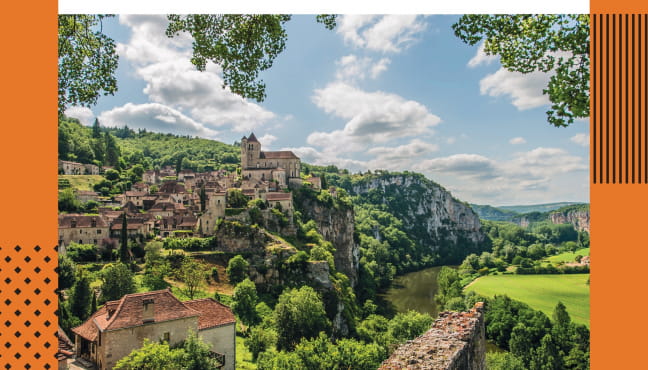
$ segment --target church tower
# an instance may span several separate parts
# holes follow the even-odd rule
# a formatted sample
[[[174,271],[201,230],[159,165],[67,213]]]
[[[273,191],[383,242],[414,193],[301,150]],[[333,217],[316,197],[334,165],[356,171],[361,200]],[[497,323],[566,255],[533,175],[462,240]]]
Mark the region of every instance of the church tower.
[[[258,167],[261,151],[261,144],[252,132],[251,135],[247,138],[244,136],[241,141],[241,163],[242,169],[253,168]]]

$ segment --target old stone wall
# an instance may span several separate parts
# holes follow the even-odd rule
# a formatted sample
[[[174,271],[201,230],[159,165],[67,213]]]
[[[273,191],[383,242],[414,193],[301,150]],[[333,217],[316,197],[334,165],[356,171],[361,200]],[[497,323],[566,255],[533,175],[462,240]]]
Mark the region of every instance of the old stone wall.
[[[236,350],[235,346],[236,338],[235,323],[225,325],[201,330],[198,333],[200,338],[209,345],[212,351],[225,355],[225,365],[222,370],[234,370],[236,367]]]
[[[379,369],[424,369],[447,370],[485,370],[485,331],[483,307],[483,302],[478,302],[469,312],[442,312],[433,324],[432,328],[422,335],[402,345],[392,353],[390,357],[382,363]]]

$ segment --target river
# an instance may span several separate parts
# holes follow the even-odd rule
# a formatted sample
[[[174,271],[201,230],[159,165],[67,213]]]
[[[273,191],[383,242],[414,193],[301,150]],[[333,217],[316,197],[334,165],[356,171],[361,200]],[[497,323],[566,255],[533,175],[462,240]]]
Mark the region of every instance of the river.
[[[442,266],[437,266],[399,276],[394,279],[391,286],[383,297],[388,302],[396,312],[405,312],[412,310],[422,313],[427,313],[436,318],[439,312],[439,310],[434,298],[438,288],[437,278]],[[501,352],[504,351],[489,341],[486,342],[487,352]],[[448,266],[455,268],[457,266]]]
[[[399,276],[395,278],[391,286],[383,297],[392,304],[397,312],[405,312],[409,310],[414,310],[421,313],[429,313],[433,318],[437,316],[439,311],[434,298],[438,288],[437,277],[442,267],[437,266]]]

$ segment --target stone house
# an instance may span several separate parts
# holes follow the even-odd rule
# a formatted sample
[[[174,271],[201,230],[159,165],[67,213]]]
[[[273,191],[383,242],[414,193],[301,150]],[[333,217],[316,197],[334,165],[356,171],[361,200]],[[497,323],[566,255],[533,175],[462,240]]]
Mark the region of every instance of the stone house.
[[[158,176],[158,172],[153,170],[148,170],[143,173],[142,177],[142,181],[148,184],[155,184],[157,183],[159,178]]]
[[[148,196],[148,193],[143,191],[127,191],[124,193],[124,197],[123,204],[124,204],[130,201],[131,202],[137,207],[139,208],[143,208],[143,199]]]
[[[292,193],[278,192],[270,192],[266,194],[266,200],[270,207],[274,207],[278,204],[282,205],[281,206],[282,210],[287,211],[292,211],[293,209],[292,197]]]
[[[119,360],[127,355],[133,350],[141,347],[145,338],[154,342],[165,341],[171,346],[177,345],[187,338],[190,331],[196,332],[201,339],[210,346],[210,350],[224,361],[224,369],[235,370],[235,318],[230,308],[210,298],[182,302],[166,289],[144,293],[129,294],[116,301],[109,301],[82,324],[72,330],[75,335],[76,355],[92,362],[101,370],[112,369]]]
[[[60,214],[58,217],[58,226],[59,236],[58,245],[63,248],[73,242],[81,244],[92,244],[96,245],[104,238],[109,237],[109,225],[101,216],[95,215],[67,214]]]
[[[78,201],[82,203],[86,203],[91,200],[94,201],[99,201],[99,195],[97,192],[91,191],[82,190],[78,190],[75,192],[75,196]]]
[[[58,163],[59,170],[59,174],[72,175],[99,175],[99,167],[95,165],[91,164],[84,164],[76,162],[67,161],[59,160]]]

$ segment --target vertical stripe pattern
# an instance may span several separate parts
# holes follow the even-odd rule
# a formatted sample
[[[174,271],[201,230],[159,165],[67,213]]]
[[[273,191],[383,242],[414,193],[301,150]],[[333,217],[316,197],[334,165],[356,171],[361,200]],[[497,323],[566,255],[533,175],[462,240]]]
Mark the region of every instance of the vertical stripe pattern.
[[[646,61],[648,59],[647,34],[648,14],[593,14],[591,20],[591,140],[592,147],[591,174],[593,183],[611,184],[624,183],[648,183],[648,165],[646,145],[648,141],[648,123],[646,109],[648,103]]]

